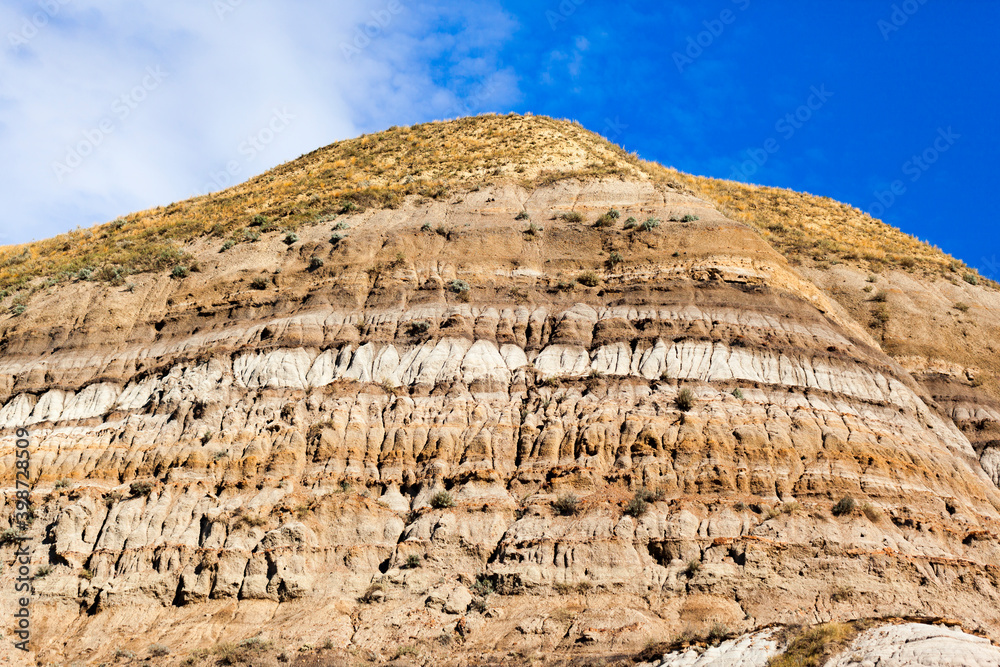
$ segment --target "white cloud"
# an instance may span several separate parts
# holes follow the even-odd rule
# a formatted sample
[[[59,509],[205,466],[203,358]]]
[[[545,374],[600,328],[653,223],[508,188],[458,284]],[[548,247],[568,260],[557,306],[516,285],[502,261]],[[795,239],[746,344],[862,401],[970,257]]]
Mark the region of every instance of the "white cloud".
[[[391,126],[506,107],[518,98],[516,76],[497,65],[497,53],[517,26],[496,4],[447,2],[428,4],[411,0],[337,1],[303,0],[276,5],[239,0],[179,0],[170,4],[145,0],[48,0],[58,11],[25,40],[20,30],[41,7],[29,2],[0,6],[0,150],[7,159],[0,164],[0,242],[20,242],[107,220],[129,211],[183,199],[209,187],[236,182],[333,141]]]

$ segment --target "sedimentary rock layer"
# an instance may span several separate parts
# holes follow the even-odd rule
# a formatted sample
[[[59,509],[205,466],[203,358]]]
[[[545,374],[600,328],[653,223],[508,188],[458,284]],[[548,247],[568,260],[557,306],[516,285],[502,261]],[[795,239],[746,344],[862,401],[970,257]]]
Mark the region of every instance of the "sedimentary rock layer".
[[[12,435],[19,426],[30,430],[36,519],[27,535],[36,563],[53,569],[37,582],[38,660],[107,659],[116,647],[161,640],[180,653],[262,633],[289,646],[326,640],[344,649],[386,651],[388,647],[457,637],[465,644],[454,656],[540,650],[603,655],[639,648],[652,637],[719,621],[738,631],[776,623],[897,614],[948,616],[997,629],[999,493],[968,438],[901,364],[884,354],[865,326],[794,271],[752,231],[691,196],[641,182],[596,181],[525,190],[512,186],[469,191],[457,202],[408,203],[399,210],[349,215],[349,239],[330,244],[332,220],[305,227],[291,248],[275,234],[222,253],[206,239],[190,244],[202,270],[184,279],[148,275],[130,289],[78,283],[44,294],[23,318],[0,323],[0,477],[9,487],[16,471]],[[571,208],[591,214],[612,208],[662,224],[626,234],[555,217]],[[514,218],[521,209],[545,224],[531,232]],[[858,504],[834,515],[830,509],[847,495]],[[9,522],[15,508],[9,493],[2,518]]]

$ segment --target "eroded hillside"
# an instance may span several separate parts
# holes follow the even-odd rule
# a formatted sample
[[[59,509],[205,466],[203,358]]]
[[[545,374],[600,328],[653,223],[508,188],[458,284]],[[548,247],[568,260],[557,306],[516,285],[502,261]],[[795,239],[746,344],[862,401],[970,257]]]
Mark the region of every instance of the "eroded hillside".
[[[0,549],[8,564],[22,536],[47,574],[36,579],[34,661],[103,663],[128,654],[172,664],[301,658],[469,664],[475,660],[550,661],[627,655],[685,632],[744,632],[775,624],[890,617],[949,617],[998,636],[999,459],[992,447],[997,291],[952,277],[952,260],[840,205],[798,194],[781,200],[787,228],[828,239],[825,215],[838,217],[836,258],[784,243],[766,223],[740,215],[779,196],[770,190],[731,186],[724,200],[710,183],[639,161],[574,124],[536,117],[487,117],[401,129],[335,144],[223,193],[133,215],[91,231],[6,251],[1,281],[10,289],[0,324],[0,478],[13,485],[15,428],[30,431],[36,520]],[[958,299],[969,306],[958,317],[933,310]],[[1,521],[14,525],[9,492]],[[0,616],[12,613],[10,596],[0,598]]]

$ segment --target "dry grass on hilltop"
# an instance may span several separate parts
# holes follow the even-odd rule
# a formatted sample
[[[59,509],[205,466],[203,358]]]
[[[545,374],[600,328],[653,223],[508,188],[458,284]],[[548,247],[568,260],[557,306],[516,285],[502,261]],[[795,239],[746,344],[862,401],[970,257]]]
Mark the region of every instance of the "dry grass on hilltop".
[[[727,216],[753,225],[772,246],[794,261],[812,260],[818,262],[838,261],[869,264],[876,271],[886,267],[909,269],[920,268],[934,272],[947,273],[957,271],[966,266],[942,251],[849,205],[827,198],[783,189],[688,175],[670,170],[674,176],[700,196],[716,203]]]
[[[295,228],[353,210],[375,207],[396,208],[408,197],[439,199],[451,193],[497,182],[514,182],[530,188],[568,178],[633,177],[686,189],[718,205],[725,214],[750,224],[792,261],[867,263],[871,271],[891,266],[946,274],[964,269],[964,265],[944,253],[849,206],[824,198],[785,190],[692,176],[642,160],[572,122],[537,116],[488,115],[390,130],[332,144],[224,191],[125,216],[113,222],[24,245],[0,248],[0,300],[16,310],[35,291],[68,281],[97,280],[123,285],[129,275],[151,271],[188,270],[193,259],[183,251],[187,242],[211,235],[232,244],[257,241],[260,231]]]
[[[132,273],[170,269],[191,260],[183,251],[184,244],[201,236],[216,236],[236,243],[256,241],[256,227],[290,229],[346,211],[375,207],[396,208],[409,196],[438,199],[452,191],[501,180],[539,186],[569,177],[642,176],[640,171],[619,158],[624,152],[573,123],[532,116],[482,116],[443,123],[429,123],[408,128],[397,128],[329,145],[228,190],[141,212],[86,230],[76,230],[47,240],[0,249],[0,295],[23,299],[27,289],[35,290],[68,280],[93,279],[122,283]]]

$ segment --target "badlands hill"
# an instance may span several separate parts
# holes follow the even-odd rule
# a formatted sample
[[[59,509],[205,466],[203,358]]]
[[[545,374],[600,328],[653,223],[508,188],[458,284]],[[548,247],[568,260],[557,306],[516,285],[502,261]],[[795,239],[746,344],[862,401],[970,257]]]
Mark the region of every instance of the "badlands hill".
[[[327,146],[239,186],[26,246],[0,248],[0,473],[5,501],[0,518],[0,618],[15,613],[15,549],[29,548],[34,564],[31,653],[10,650],[14,627],[7,623],[0,660],[15,664],[412,664],[661,664],[678,664],[704,650],[791,662],[799,653],[888,657],[926,643],[937,664],[988,664],[1000,634],[1000,290],[953,258],[844,204],[804,194],[690,176],[634,157],[574,123],[530,116],[486,116],[391,130]],[[16,434],[29,432],[33,513],[24,527],[15,516]]]

